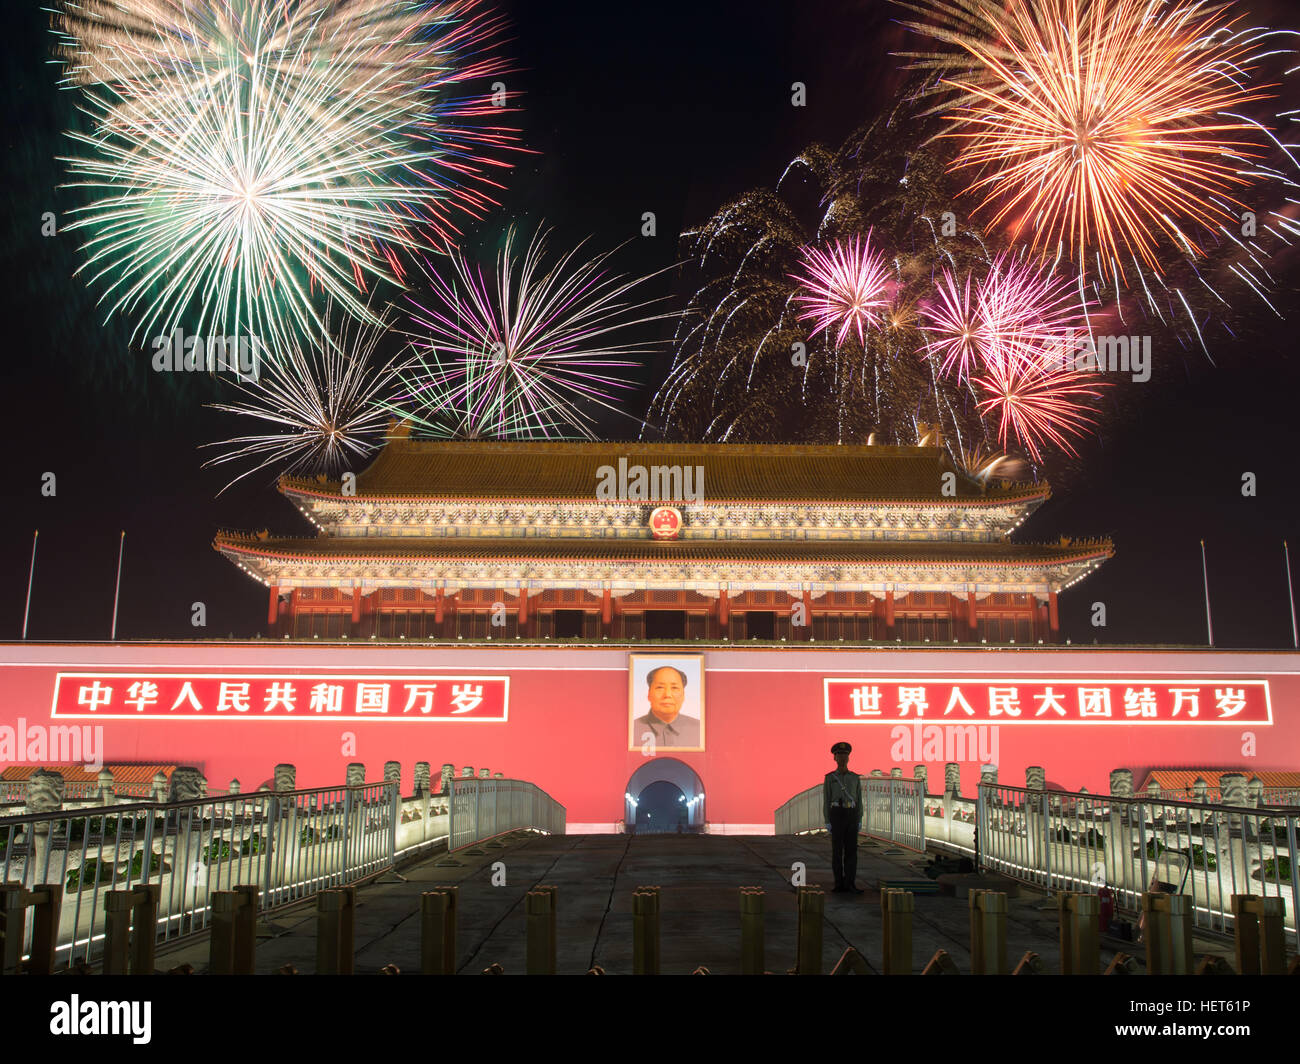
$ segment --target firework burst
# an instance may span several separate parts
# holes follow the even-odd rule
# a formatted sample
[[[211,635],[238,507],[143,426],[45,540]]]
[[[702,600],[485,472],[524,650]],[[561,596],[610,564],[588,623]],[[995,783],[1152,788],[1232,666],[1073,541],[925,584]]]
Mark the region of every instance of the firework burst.
[[[242,402],[209,404],[212,408],[258,422],[269,430],[201,446],[224,448],[224,452],[204,462],[205,467],[253,459],[258,463],[226,484],[222,492],[245,477],[274,466],[278,473],[324,474],[334,476],[377,450],[389,417],[384,400],[392,386],[395,364],[378,358],[377,351],[388,325],[387,315],[379,316],[374,324],[349,323],[338,336],[330,331],[330,308],[325,309],[323,331],[309,344],[296,343],[279,356],[262,361],[255,379],[245,377],[232,384],[245,398]]]
[[[1266,125],[1276,117],[1259,113],[1277,86],[1258,83],[1258,75],[1291,47],[1280,32],[1241,26],[1225,4],[1186,0],[1045,0],[1008,4],[998,0],[897,0],[926,18],[908,26],[951,47],[947,53],[907,53],[937,79],[929,89],[945,96],[935,109],[951,123],[944,133],[961,147],[952,165],[971,176],[965,191],[979,198],[978,209],[990,215],[989,227],[1027,238],[1028,249],[1070,260],[1099,303],[1112,303],[1122,320],[1122,301],[1131,290],[1165,327],[1181,320],[1184,335],[1208,351],[1201,328],[1212,312],[1223,317],[1236,293],[1249,291],[1269,305],[1270,255],[1254,237],[1253,213],[1259,211],[1276,251],[1298,232],[1285,206],[1267,210],[1268,201],[1286,202],[1285,186],[1294,185],[1295,160]],[[1249,188],[1253,203],[1248,209],[1238,198]]]
[[[364,289],[376,281],[401,283],[402,269],[395,250],[424,247],[417,226],[447,236],[459,211],[480,212],[488,203],[489,146],[512,147],[512,131],[494,127],[474,129],[470,119],[495,109],[483,98],[454,99],[449,90],[466,77],[495,69],[477,54],[456,67],[458,54],[476,48],[494,24],[469,17],[475,4],[396,5],[316,3],[289,5],[260,0],[199,5],[176,2],[66,6],[58,17],[70,83],[85,85],[93,131],[70,136],[89,152],[67,160],[73,185],[90,189],[94,201],[79,210],[74,227],[87,232],[85,270],[105,285],[110,312],[138,314],[135,336],[166,332],[187,312],[200,319],[197,328],[258,336],[273,350],[290,347],[296,336],[320,334],[317,300],[327,299],[345,313],[365,317]]]
[[[869,232],[865,240],[855,236],[847,242],[835,242],[828,250],[812,247],[805,250],[803,275],[798,279],[803,291],[795,299],[803,307],[798,318],[815,323],[810,338],[837,325],[839,329],[835,344],[841,345],[851,330],[856,332],[859,344],[865,344],[865,330],[877,324],[889,306],[890,273],[881,252],[873,247]]]
[[[583,260],[580,245],[547,264],[546,233],[540,229],[522,251],[512,228],[490,275],[458,250],[448,249],[449,272],[426,267],[430,296],[409,296],[414,357],[401,371],[402,388],[393,411],[413,418],[416,427],[435,436],[523,438],[577,435],[594,439],[594,408],[624,414],[620,401],[635,386],[626,373],[655,349],[626,337],[630,330],[668,316],[649,312],[656,300],[643,300],[637,294],[646,279],[612,273],[608,264],[612,252]]]

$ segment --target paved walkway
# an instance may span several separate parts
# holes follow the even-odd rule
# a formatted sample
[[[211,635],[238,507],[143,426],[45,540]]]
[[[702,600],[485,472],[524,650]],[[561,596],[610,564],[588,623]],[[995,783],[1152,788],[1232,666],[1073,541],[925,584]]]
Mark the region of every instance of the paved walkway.
[[[560,973],[580,974],[597,964],[611,974],[630,973],[632,965],[631,893],[640,885],[660,885],[662,972],[686,974],[701,964],[715,974],[737,974],[740,961],[739,886],[762,886],[766,892],[766,967],[782,974],[795,965],[796,895],[790,884],[792,864],[805,862],[808,883],[830,885],[830,842],[826,836],[772,837],[648,835],[523,836],[478,855],[458,855],[461,867],[440,864],[446,855],[429,856],[399,870],[407,882],[376,882],[357,891],[355,971],[369,974],[392,962],[406,974],[420,971],[420,894],[439,885],[459,884],[458,973],[476,975],[495,961],[509,974],[523,974],[525,954],[524,893],[540,884],[558,887],[557,962]],[[826,894],[823,965],[828,972],[847,947],[855,947],[877,973],[881,964],[881,921],[877,883],[883,878],[922,878],[925,857],[865,839],[859,849],[859,886],[870,888],[862,895]],[[970,972],[968,902],[963,896],[916,895],[912,946],[917,973],[938,948],[946,949],[962,972]],[[1043,894],[1024,890],[1008,902],[1008,961],[1013,967],[1027,949],[1040,954],[1050,975],[1060,970],[1056,914]],[[272,973],[288,962],[305,974],[315,968],[315,905],[270,914],[276,937],[258,940],[257,971]],[[202,972],[208,965],[207,937],[159,953],[158,964],[163,970],[186,961]],[[1142,945],[1103,939],[1103,966],[1120,950],[1142,957]],[[1197,940],[1197,952],[1231,957],[1231,947]],[[504,863],[505,885],[492,886],[493,863]]]

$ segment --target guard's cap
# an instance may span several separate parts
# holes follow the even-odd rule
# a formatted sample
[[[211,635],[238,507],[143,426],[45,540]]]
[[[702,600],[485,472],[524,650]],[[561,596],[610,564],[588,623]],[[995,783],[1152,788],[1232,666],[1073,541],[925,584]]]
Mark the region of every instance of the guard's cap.
[[[842,753],[848,754],[852,752],[852,748],[850,744],[846,742],[838,742],[832,746],[831,751],[832,755]]]

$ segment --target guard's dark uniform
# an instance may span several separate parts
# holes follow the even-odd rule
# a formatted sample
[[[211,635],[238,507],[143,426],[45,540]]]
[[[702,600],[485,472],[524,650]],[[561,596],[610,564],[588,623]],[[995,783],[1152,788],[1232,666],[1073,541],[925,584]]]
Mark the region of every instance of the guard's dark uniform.
[[[832,843],[832,868],[836,891],[855,891],[858,837],[862,818],[862,795],[860,777],[855,773],[846,771],[842,773],[837,771],[826,774],[823,787],[825,821],[829,826]],[[832,753],[852,752],[848,743],[838,743],[832,749]]]

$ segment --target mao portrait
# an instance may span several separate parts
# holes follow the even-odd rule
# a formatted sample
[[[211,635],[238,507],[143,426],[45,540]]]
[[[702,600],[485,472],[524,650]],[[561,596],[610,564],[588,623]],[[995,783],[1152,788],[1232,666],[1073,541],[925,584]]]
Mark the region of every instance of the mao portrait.
[[[656,748],[699,751],[704,749],[703,655],[653,655],[631,654],[629,658],[629,749],[642,749],[652,738]]]

